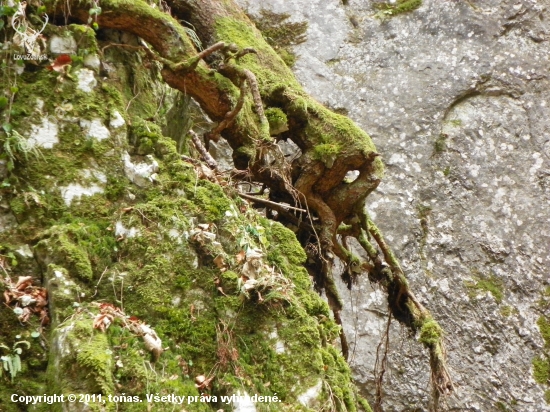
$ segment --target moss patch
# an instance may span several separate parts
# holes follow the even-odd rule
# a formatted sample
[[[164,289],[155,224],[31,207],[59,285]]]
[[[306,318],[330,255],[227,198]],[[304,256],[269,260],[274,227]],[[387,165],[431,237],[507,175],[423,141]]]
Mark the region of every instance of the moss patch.
[[[424,321],[420,329],[420,333],[419,340],[422,343],[427,346],[432,346],[436,344],[441,341],[443,331],[437,322],[433,319],[429,319]]]
[[[375,3],[375,8],[379,9],[379,11],[375,16],[382,19],[386,18],[396,16],[400,14],[412,11],[418,8],[422,5],[422,0],[397,0],[396,2],[392,3],[389,2]]]
[[[545,357],[538,357],[533,359],[532,363],[533,367],[533,376],[536,382],[540,384],[548,384],[550,381],[550,361]]]
[[[286,115],[281,109],[277,108],[269,108],[265,111],[265,115],[268,120],[270,128],[270,134],[275,135],[279,134],[288,130],[288,120]]]
[[[496,302],[500,304],[504,297],[504,288],[501,280],[493,275],[483,278],[475,278],[474,282],[466,282],[466,286],[470,291],[470,297],[475,298],[476,295],[481,292],[489,292],[494,298]]]

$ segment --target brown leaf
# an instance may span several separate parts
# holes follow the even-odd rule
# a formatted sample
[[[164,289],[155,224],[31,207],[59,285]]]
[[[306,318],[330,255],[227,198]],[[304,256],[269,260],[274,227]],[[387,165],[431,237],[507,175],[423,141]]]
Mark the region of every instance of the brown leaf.
[[[24,291],[28,286],[32,286],[32,276],[19,276],[15,288],[16,289],[20,291]]]
[[[109,314],[101,313],[95,316],[93,323],[93,328],[99,330],[103,332],[109,327],[113,320],[113,316]]]
[[[58,56],[55,60],[48,68],[50,70],[58,72],[64,72],[66,67],[67,66],[72,63],[72,60],[70,56],[66,54],[61,54],[63,55]]]
[[[40,313],[40,321],[41,326],[45,326],[49,324],[50,322],[50,318],[46,309],[43,309]]]
[[[11,294],[6,290],[3,295],[4,297],[5,302],[9,305],[12,300],[11,298]]]
[[[209,388],[211,383],[214,378],[213,376],[209,378],[207,378],[203,375],[200,375],[195,378],[195,387],[199,389],[204,389]]]
[[[25,307],[24,309],[23,307],[23,313],[17,318],[19,319],[21,323],[26,323],[30,317],[32,313],[32,312],[29,307]]]
[[[245,260],[246,256],[246,252],[243,250],[241,250],[236,256],[237,264],[240,264]]]
[[[226,269],[227,271],[227,265],[223,256],[222,255],[218,255],[214,260],[214,263],[223,273]]]

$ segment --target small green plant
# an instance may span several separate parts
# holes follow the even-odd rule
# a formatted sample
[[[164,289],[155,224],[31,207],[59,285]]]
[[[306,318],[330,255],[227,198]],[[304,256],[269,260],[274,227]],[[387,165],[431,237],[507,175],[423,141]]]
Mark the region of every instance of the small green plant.
[[[202,43],[197,34],[196,31],[195,27],[190,23],[184,20],[180,21],[185,24],[184,25],[184,29],[190,39],[197,49],[197,50],[202,51],[203,49]],[[185,26],[188,25],[189,27]]]
[[[500,308],[500,314],[504,317],[508,317],[512,315],[517,312],[517,308],[516,310],[513,306],[505,305]]]
[[[296,57],[292,49],[293,46],[300,44],[306,41],[306,33],[308,26],[308,22],[288,22],[290,15],[285,13],[280,14],[263,9],[260,11],[261,17],[257,18],[252,18],[256,26],[260,31],[265,39],[275,50],[281,57],[287,66],[292,67],[296,61]]]
[[[537,357],[532,360],[533,370],[533,376],[536,382],[540,384],[546,384],[550,383],[550,362],[547,357]]]
[[[12,382],[13,382],[18,373],[21,371],[21,360],[20,356],[24,350],[19,346],[26,345],[28,350],[30,347],[30,343],[27,341],[18,341],[14,343],[11,352],[9,347],[3,344],[0,344],[0,348],[9,352],[8,355],[1,356],[0,359],[2,362],[2,368],[0,368],[0,375],[1,377],[4,369],[10,376]]]
[[[398,0],[394,3],[386,2],[378,3],[374,6],[380,10],[374,16],[380,19],[384,20],[390,17],[417,9],[422,5],[422,0]]]
[[[448,136],[446,134],[442,133],[441,133],[434,143],[434,152],[438,154],[443,152],[447,150],[447,140]]]
[[[543,316],[542,316],[537,320],[537,324],[539,328],[541,334],[545,343],[545,347],[550,348],[550,320]]]
[[[41,152],[23,136],[14,129],[10,123],[5,123],[1,126],[5,136],[3,139],[0,135],[0,142],[3,141],[2,146],[3,152],[7,157],[7,167],[8,171],[13,170],[15,161],[19,155],[23,156],[25,160],[28,160],[29,154],[37,158],[41,156]]]

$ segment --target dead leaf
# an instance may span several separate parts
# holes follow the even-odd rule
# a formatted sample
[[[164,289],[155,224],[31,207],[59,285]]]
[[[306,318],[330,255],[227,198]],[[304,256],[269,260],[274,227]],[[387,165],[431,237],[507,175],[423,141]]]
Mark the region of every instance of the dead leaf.
[[[65,72],[65,68],[72,63],[72,60],[70,56],[66,54],[61,54],[63,55],[58,56],[53,63],[47,68],[52,71],[61,72],[59,73]]]
[[[32,276],[19,276],[15,288],[16,289],[20,291],[24,291],[28,286],[32,286]]]
[[[195,387],[198,389],[205,389],[209,388],[211,383],[214,378],[213,376],[207,379],[204,375],[200,375],[195,378]]]
[[[214,264],[219,268],[221,272],[223,272],[227,270],[227,265],[223,256],[222,255],[218,255],[214,260]]]
[[[112,315],[105,313],[99,313],[99,314],[95,316],[93,323],[93,328],[99,330],[103,332],[109,327],[112,322],[114,318]]]
[[[241,250],[236,256],[237,264],[240,264],[245,260],[246,256],[246,252],[243,250]]]
[[[3,295],[4,297],[4,299],[7,305],[9,305],[11,302],[11,297],[10,293],[6,290]]]

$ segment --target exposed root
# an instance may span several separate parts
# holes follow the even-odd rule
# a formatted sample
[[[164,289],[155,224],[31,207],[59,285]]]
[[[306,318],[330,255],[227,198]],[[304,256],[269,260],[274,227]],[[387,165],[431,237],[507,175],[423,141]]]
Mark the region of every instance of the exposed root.
[[[374,407],[374,412],[383,412],[382,404],[383,398],[383,380],[386,369],[388,352],[389,352],[389,331],[391,323],[392,317],[390,312],[388,317],[386,329],[384,334],[377,348],[375,365],[374,372],[376,383],[376,391]],[[383,345],[384,347],[384,351],[381,361],[380,358],[380,351]]]
[[[215,159],[214,159],[203,145],[199,137],[194,131],[190,130],[189,133],[191,135],[192,141],[195,147],[199,152],[204,160],[208,165],[211,169],[216,170],[218,166],[218,165]]]
[[[240,93],[239,97],[235,106],[231,111],[227,112],[223,120],[211,131],[205,135],[205,140],[207,147],[210,139],[218,143],[221,132],[230,126],[231,126],[239,112],[240,112],[243,106],[245,97],[246,89],[246,83],[243,81],[241,81],[240,88]]]

